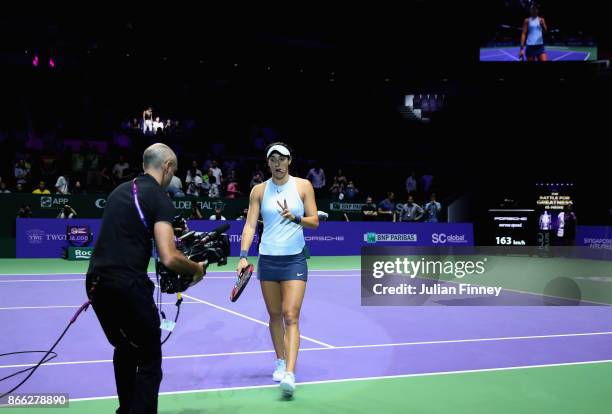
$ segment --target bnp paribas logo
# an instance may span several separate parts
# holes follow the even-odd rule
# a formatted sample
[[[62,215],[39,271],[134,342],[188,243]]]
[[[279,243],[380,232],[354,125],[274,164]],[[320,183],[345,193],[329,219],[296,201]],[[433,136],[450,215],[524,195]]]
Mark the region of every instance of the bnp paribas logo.
[[[364,235],[366,236],[365,238],[367,243],[376,243],[377,241],[377,234],[372,232],[370,232]]]
[[[364,241],[371,244],[381,242],[401,242],[416,243],[418,240],[417,234],[383,234],[371,232],[364,234]]]

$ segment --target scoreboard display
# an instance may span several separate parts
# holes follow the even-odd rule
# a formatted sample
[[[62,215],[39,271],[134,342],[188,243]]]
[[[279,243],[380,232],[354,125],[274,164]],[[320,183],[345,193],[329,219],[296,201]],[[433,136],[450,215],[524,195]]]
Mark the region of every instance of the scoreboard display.
[[[500,208],[489,210],[490,239],[489,244],[495,246],[527,246],[534,245],[536,241],[536,229],[535,210],[531,209]]]

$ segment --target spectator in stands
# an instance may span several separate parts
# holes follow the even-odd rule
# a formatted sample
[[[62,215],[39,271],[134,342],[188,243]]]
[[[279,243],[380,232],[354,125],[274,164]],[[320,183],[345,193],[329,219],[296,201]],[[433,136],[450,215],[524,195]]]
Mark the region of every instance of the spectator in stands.
[[[83,188],[81,184],[81,181],[77,180],[77,182],[76,180],[72,189],[72,194],[75,195],[82,194],[84,193]]]
[[[0,194],[7,194],[12,192],[7,188],[5,181],[0,181]]]
[[[32,173],[32,171],[33,161],[30,153],[25,153],[24,156],[24,164],[27,172],[30,177]]]
[[[345,194],[347,200],[352,200],[356,197],[359,192],[359,190],[355,187],[354,183],[351,179],[344,190],[344,194]]]
[[[82,181],[84,178],[83,174],[85,161],[85,151],[82,145],[79,151],[72,154],[71,159],[71,174],[72,178],[76,181]]]
[[[207,171],[212,167],[212,154],[208,153],[207,152],[203,165],[203,169]]]
[[[153,108],[151,107],[147,107],[143,112],[143,133],[146,134],[152,134],[153,132]]]
[[[379,220],[384,221],[395,221],[396,219],[395,211],[394,194],[393,192],[388,192],[387,198],[381,201],[378,206],[378,216]]]
[[[210,184],[210,188],[208,193],[208,197],[211,198],[218,198],[220,197],[219,188],[218,183],[217,185],[216,177],[213,175],[209,177]]]
[[[189,220],[202,220],[203,216],[201,211],[198,206],[197,202],[192,202],[191,211],[191,213],[189,217]]]
[[[238,184],[236,181],[230,181],[228,185],[226,191],[226,198],[234,199],[235,198],[239,197],[241,194]]]
[[[69,194],[69,180],[67,176],[68,175],[63,174],[58,177],[58,178],[55,184],[56,192],[57,194],[61,194],[65,195]]]
[[[307,174],[306,179],[310,180],[317,196],[320,196],[321,192],[326,184],[325,171],[316,163],[315,166],[309,170]]]
[[[14,176],[16,184],[20,184],[24,185],[27,184],[28,178],[28,172],[25,166],[25,161],[22,159],[16,163],[14,170]]]
[[[361,212],[362,210],[362,220],[365,221],[374,221],[376,220],[378,215],[377,211],[377,207],[375,203],[373,202],[373,198],[369,195],[366,200],[366,204],[362,207]]]
[[[208,194],[208,193],[210,189],[210,177],[212,177],[212,172],[211,174],[210,170],[205,170],[205,172],[202,177],[202,182],[201,186],[202,192],[204,195]]]
[[[400,215],[400,221],[405,222],[417,222],[422,218],[424,214],[424,209],[414,202],[414,199],[412,195],[409,195],[406,203],[398,207],[398,212]]]
[[[324,211],[318,210],[317,213],[317,215],[320,221],[327,221],[329,217],[329,215],[328,213]],[[349,221],[348,217],[345,212],[343,215],[345,219],[345,221]]]
[[[164,126],[164,124],[161,120],[160,122],[160,117],[156,117],[155,120],[152,125],[154,134],[157,134],[163,132]]]
[[[32,217],[32,211],[30,206],[28,205],[22,205],[18,211],[17,213],[17,217],[22,218],[28,218]]]
[[[244,208],[242,212],[236,219],[237,220],[241,221],[246,220],[248,213],[248,208]]]
[[[256,185],[260,184],[260,183],[264,182],[263,178],[260,174],[256,172],[254,176],[252,178],[250,182],[249,187],[252,188]]]
[[[215,208],[215,212],[214,214],[210,216],[210,220],[226,220],[226,219],[222,214],[222,209],[221,207],[217,207]]]
[[[23,185],[24,184],[18,183],[16,185],[16,193],[24,193],[25,191]]]
[[[258,175],[261,177],[262,181],[262,183],[265,178],[265,175],[262,169],[260,164],[256,164],[254,170],[253,176]]]
[[[228,183],[232,181],[238,181],[236,173],[234,169],[230,169],[232,170],[228,170],[227,178],[225,179]]]
[[[131,121],[130,126],[130,128],[133,130],[141,130],[141,125],[137,118],[135,118]]]
[[[346,177],[341,169],[339,169],[337,174],[334,178],[335,183],[336,182],[343,187],[344,187],[347,185],[348,181]]]
[[[34,190],[33,190],[32,194],[41,195],[39,194],[47,195],[51,194],[49,190],[46,188],[45,183],[44,181],[40,181],[39,184],[39,186]]]
[[[94,149],[90,147],[87,152],[85,157],[85,161],[84,168],[87,173],[87,189],[95,192],[99,191],[102,183],[101,168],[101,163],[99,155],[95,151]]]
[[[112,169],[112,173],[114,177],[116,182],[119,183],[123,182],[128,174],[126,171],[129,171],[130,165],[125,159],[124,155],[119,155],[119,159],[114,165]]]
[[[56,156],[53,154],[48,154],[40,157],[40,169],[41,179],[50,181],[55,179],[58,175],[57,165],[56,160]]]
[[[335,178],[334,177],[334,181],[329,191],[330,191],[331,198],[337,200],[342,200],[344,197],[343,191],[344,189],[342,184],[338,183],[337,179]]]
[[[188,171],[185,182],[187,186],[186,194],[194,196],[199,196],[202,189],[202,178],[197,169],[193,167]]]
[[[67,219],[74,218],[77,214],[75,210],[69,205],[65,204],[58,215],[57,218],[63,219]]]
[[[198,164],[197,161],[193,160],[192,163],[191,168],[188,169],[187,174],[185,181],[187,183],[191,182],[195,177],[197,175],[202,176],[202,171],[198,168]]]
[[[429,222],[436,223],[439,221],[439,215],[441,211],[441,204],[436,201],[436,194],[432,193],[430,196],[430,201],[425,205],[424,209],[427,215],[425,222]]]
[[[417,190],[417,183],[414,172],[412,172],[410,176],[406,179],[406,191],[408,195],[415,193]]]
[[[109,161],[103,160],[101,164],[101,169],[100,174],[101,180],[101,184],[98,190],[100,192],[109,193],[116,187],[118,183],[116,179],[112,173],[112,168]]]
[[[166,190],[172,198],[173,197],[185,197],[185,193],[183,191],[182,182],[180,178],[176,175],[174,175],[169,184]]]
[[[221,170],[218,166],[217,160],[213,160],[211,166],[210,171],[215,178],[215,182],[217,186],[221,186],[223,183],[223,174]]]

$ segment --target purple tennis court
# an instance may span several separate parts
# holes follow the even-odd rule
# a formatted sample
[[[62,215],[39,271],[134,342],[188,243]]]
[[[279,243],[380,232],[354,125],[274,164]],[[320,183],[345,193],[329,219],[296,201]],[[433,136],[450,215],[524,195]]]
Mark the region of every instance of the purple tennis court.
[[[581,47],[570,47],[546,46],[546,51],[549,61],[585,61],[597,59],[597,48]],[[492,47],[480,49],[480,62],[519,62],[519,54],[520,48],[518,47]]]
[[[298,362],[299,383],[314,383],[373,378],[512,369],[533,366],[541,367],[612,360],[612,317],[607,307],[367,307],[360,304],[360,274],[358,270],[333,270],[319,269],[311,272],[301,319],[301,350]],[[164,349],[162,393],[266,387],[274,386],[269,377],[274,354],[267,326],[267,315],[257,281],[250,284],[239,301],[232,304],[227,297],[235,278],[232,272],[211,272],[205,281],[187,292],[178,325]],[[84,276],[79,274],[4,275],[0,281],[0,322],[4,328],[4,339],[0,352],[47,349],[84,299]],[[113,376],[112,349],[104,336],[93,311],[89,310],[81,316],[57,348],[58,357],[41,367],[21,389],[21,393],[69,393],[71,401],[115,396],[116,392]],[[35,362],[30,355],[5,358],[0,367],[2,377]],[[174,315],[174,296],[164,295],[163,308],[167,314]]]

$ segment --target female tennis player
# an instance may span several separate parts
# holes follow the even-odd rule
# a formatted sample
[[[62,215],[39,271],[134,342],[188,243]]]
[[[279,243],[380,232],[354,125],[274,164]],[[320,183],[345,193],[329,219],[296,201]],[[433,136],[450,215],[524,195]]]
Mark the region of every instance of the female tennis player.
[[[248,265],[247,253],[253,240],[260,211],[263,218],[264,228],[259,249],[258,274],[264,299],[269,316],[269,327],[277,358],[273,377],[273,381],[280,381],[280,387],[285,397],[291,397],[295,389],[295,369],[300,340],[299,317],[305,290],[308,272],[304,249],[305,245],[303,228],[317,229],[319,222],[313,187],[308,180],[290,176],[289,169],[292,159],[290,147],[282,143],[273,143],[265,151],[272,177],[266,181],[253,187],[250,197],[248,214],[242,234],[240,260],[237,269],[238,273]]]
[[[548,29],[544,18],[539,16],[539,11],[537,5],[532,5],[530,8],[530,12],[531,16],[525,19],[523,24],[523,28],[521,36],[521,46],[519,54],[519,58],[524,59],[526,53],[528,61],[547,61],[548,57],[544,45],[543,32],[547,32]]]

